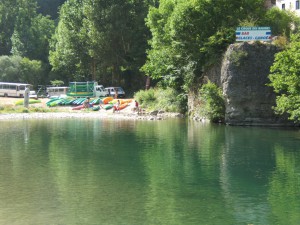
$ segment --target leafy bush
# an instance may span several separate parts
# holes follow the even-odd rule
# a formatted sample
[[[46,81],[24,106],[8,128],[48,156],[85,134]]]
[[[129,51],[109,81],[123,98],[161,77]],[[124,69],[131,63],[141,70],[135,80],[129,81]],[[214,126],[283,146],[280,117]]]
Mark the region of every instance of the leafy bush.
[[[285,36],[278,36],[273,42],[275,45],[281,48],[283,48],[287,47],[288,42],[288,38]]]
[[[137,100],[142,108],[147,108],[151,109],[154,108],[155,103],[156,105],[157,100],[155,96],[155,90],[152,88],[148,90],[141,90],[135,94],[134,98]]]
[[[178,92],[171,88],[165,88],[167,89],[159,88],[152,88],[148,90],[142,90],[136,93],[134,97],[140,104],[141,107],[146,109],[149,110],[162,110],[168,112],[177,112],[181,111],[183,107],[182,106],[183,102],[186,102],[184,97],[183,95],[179,95]]]
[[[207,82],[209,83],[202,85],[202,86],[199,91],[199,98],[200,102],[199,115],[205,117],[209,119],[213,122],[217,122],[222,121],[224,120],[225,110],[225,103],[223,98],[221,89],[217,87],[218,86],[211,82]]]
[[[274,107],[275,112],[280,115],[287,113],[289,114],[289,119],[299,123],[300,119],[300,81],[300,57],[299,53],[300,43],[300,34],[291,35],[291,40],[289,44],[286,49],[280,52],[275,55],[275,61],[271,67],[269,76],[270,82],[268,85],[272,87],[277,96],[276,99],[276,107]]]

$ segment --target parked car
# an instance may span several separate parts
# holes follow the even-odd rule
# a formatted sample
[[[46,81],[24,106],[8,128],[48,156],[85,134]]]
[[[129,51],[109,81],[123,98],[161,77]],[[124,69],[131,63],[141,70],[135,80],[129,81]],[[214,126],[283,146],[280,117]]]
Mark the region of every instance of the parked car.
[[[30,91],[29,94],[29,98],[36,99],[38,99],[37,95],[35,91]]]
[[[114,97],[115,97],[116,91],[118,96],[118,98],[124,98],[125,96],[125,92],[122,87],[107,87],[104,89],[108,91],[108,95]]]

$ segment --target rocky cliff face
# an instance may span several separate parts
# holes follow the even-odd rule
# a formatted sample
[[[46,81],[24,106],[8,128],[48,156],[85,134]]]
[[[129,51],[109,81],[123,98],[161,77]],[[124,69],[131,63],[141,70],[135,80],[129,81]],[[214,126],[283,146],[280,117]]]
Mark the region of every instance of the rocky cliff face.
[[[295,126],[293,122],[287,120],[287,116],[280,116],[275,114],[272,108],[275,104],[276,97],[271,87],[267,86],[269,82],[268,76],[270,72],[270,68],[274,61],[275,54],[281,50],[269,43],[261,43],[257,42],[249,43],[236,43],[229,46],[223,58],[222,63],[217,63],[203,73],[203,82],[197,82],[189,94],[188,99],[189,116],[196,120],[201,120],[205,119],[198,114],[201,105],[198,98],[198,90],[202,83],[209,80],[222,88],[226,106],[225,119],[225,123],[231,125],[239,125],[284,126]]]
[[[225,99],[226,108],[225,117],[225,123],[233,125],[285,125],[292,124],[285,119],[274,114],[272,108],[275,104],[275,95],[271,88],[266,85],[269,81],[268,76],[270,70],[270,66],[273,64],[274,56],[279,50],[274,45],[255,42],[256,43],[245,43],[231,44],[224,57],[221,69],[221,85]]]

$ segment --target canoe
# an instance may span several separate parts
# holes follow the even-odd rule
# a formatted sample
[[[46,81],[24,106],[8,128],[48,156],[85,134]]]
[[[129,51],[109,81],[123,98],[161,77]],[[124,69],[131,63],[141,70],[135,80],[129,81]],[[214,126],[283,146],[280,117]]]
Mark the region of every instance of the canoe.
[[[127,107],[128,105],[128,103],[124,103],[120,105],[118,109],[119,109],[119,111]],[[114,110],[117,110],[116,106],[114,106]]]
[[[127,107],[128,105],[128,103],[126,102],[124,103],[119,106],[119,110],[121,110]]]
[[[99,111],[100,110],[100,106],[99,105],[97,106],[92,107],[92,110],[95,111]]]
[[[101,98],[98,98],[94,99],[90,102],[95,105],[95,104],[99,104],[101,100]]]
[[[104,97],[106,98],[102,99],[103,104],[107,104],[114,99],[112,98],[114,97]]]
[[[50,107],[53,107],[58,105],[61,101],[61,99],[57,99],[53,101],[52,101],[48,104],[46,104]]]
[[[80,106],[73,107],[72,110],[80,110],[84,108],[84,105],[78,105]]]
[[[102,107],[106,110],[112,109],[111,108],[114,106],[112,104],[108,104]]]
[[[112,104],[116,104],[118,101],[119,100],[120,102],[120,104],[129,103],[133,101],[133,99],[118,99],[114,99],[108,103]]]

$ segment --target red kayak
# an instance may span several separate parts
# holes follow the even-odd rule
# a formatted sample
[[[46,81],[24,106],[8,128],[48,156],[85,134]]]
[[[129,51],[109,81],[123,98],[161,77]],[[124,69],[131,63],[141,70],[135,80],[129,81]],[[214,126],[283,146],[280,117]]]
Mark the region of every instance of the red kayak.
[[[85,108],[83,104],[72,108],[72,110],[80,110]],[[90,104],[90,108],[94,107],[93,106],[93,104]]]

